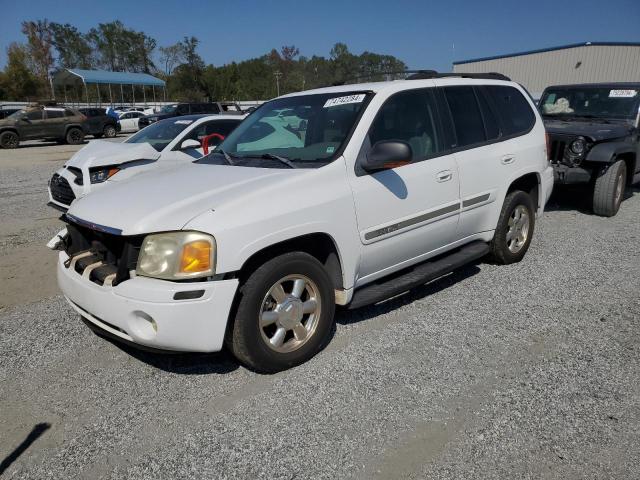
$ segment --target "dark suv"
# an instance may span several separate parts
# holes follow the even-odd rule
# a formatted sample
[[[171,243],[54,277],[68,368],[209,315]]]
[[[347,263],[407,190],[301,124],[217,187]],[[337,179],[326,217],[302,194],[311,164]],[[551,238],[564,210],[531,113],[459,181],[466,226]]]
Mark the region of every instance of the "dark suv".
[[[85,124],[87,128],[87,132],[97,139],[103,137],[114,138],[121,129],[121,125],[117,119],[107,114],[105,108],[82,108],[78,110],[87,117]]]
[[[140,130],[150,124],[163,119],[179,116],[195,114],[216,114],[220,113],[231,114],[244,114],[238,104],[234,102],[210,102],[206,103],[178,103],[166,105],[157,113],[145,116],[140,118],[138,123]]]
[[[592,189],[594,214],[613,217],[618,212],[624,193],[625,187],[640,182],[640,147],[639,128],[640,102],[640,83],[607,83],[552,86],[545,89],[540,101],[540,109],[550,141],[549,150],[550,160],[554,167],[556,184],[589,184]]]
[[[64,107],[45,107],[40,106],[15,112],[4,119],[0,120],[0,148],[17,148],[20,141],[36,139],[53,139],[60,143],[79,144],[83,142],[86,131],[85,121],[87,117],[77,110]]]

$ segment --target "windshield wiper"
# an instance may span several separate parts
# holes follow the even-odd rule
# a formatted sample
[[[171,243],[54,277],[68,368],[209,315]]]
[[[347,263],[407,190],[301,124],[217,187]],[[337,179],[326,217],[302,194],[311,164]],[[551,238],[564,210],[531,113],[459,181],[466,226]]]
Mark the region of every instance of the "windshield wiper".
[[[266,159],[277,160],[293,169],[298,168],[295,164],[294,164],[288,159],[284,157],[269,153],[265,153],[261,155],[260,154],[260,158]]]
[[[231,156],[226,152],[222,149],[219,149],[214,152],[219,153],[221,153],[225,159],[227,163],[231,166],[235,166],[235,162],[233,161]]]

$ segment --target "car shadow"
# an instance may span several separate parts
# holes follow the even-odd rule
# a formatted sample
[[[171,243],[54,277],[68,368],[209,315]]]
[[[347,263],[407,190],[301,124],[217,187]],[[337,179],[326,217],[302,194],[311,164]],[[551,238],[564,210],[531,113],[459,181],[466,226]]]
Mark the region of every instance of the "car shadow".
[[[59,143],[55,141],[41,141],[43,142],[25,144],[21,142],[17,148],[19,149],[32,148],[48,147],[55,146],[66,146],[69,144],[63,143]],[[85,140],[77,145],[86,145],[91,138]]]
[[[347,325],[354,324],[371,319],[378,316],[389,313],[413,302],[435,294],[461,281],[474,276],[480,272],[477,262],[474,264],[470,264],[442,277],[381,302],[351,310],[343,307],[336,311],[336,323],[342,325]]]
[[[0,462],[0,476],[8,469],[11,464],[15,462],[34,442],[48,430],[52,427],[50,423],[42,422],[44,423],[39,423],[34,426],[31,431],[21,443],[8,455]]]
[[[553,192],[545,208],[546,211],[577,211],[584,214],[593,215],[593,191],[590,185],[581,184],[577,185],[555,185]],[[623,202],[639,194],[640,190],[637,185],[632,187],[627,187],[624,194]]]

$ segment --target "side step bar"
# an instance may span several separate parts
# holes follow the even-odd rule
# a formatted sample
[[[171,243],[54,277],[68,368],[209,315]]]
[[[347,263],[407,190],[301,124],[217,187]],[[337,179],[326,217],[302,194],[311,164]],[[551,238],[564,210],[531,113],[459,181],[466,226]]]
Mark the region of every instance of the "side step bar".
[[[346,308],[353,309],[379,302],[407,291],[447,274],[488,254],[491,249],[487,243],[480,241],[474,241],[453,252],[414,266],[388,278],[383,279],[379,282],[367,285],[355,291],[352,300]]]

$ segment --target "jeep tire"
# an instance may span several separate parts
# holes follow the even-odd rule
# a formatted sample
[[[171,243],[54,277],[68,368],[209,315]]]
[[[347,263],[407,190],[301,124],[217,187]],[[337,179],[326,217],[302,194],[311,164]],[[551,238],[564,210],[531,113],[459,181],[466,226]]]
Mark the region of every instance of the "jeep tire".
[[[534,232],[535,222],[535,209],[531,196],[525,192],[518,190],[507,193],[498,221],[493,240],[490,245],[493,258],[499,264],[509,264],[519,262],[527,252]]]
[[[65,138],[66,142],[71,145],[76,145],[81,144],[84,140],[84,132],[80,128],[72,127],[67,132]]]
[[[19,139],[18,134],[12,131],[7,131],[0,133],[0,147],[6,149],[11,149],[19,147]]]
[[[620,207],[624,194],[626,183],[626,165],[624,161],[619,160],[598,172],[595,182],[593,196],[593,210],[596,215],[611,217],[616,215]]]
[[[241,286],[236,301],[235,317],[227,334],[226,343],[235,357],[243,364],[252,370],[264,373],[274,373],[300,364],[311,358],[325,346],[330,338],[333,328],[335,305],[335,296],[333,283],[322,264],[314,256],[301,252],[291,252],[276,257],[259,266]]]

